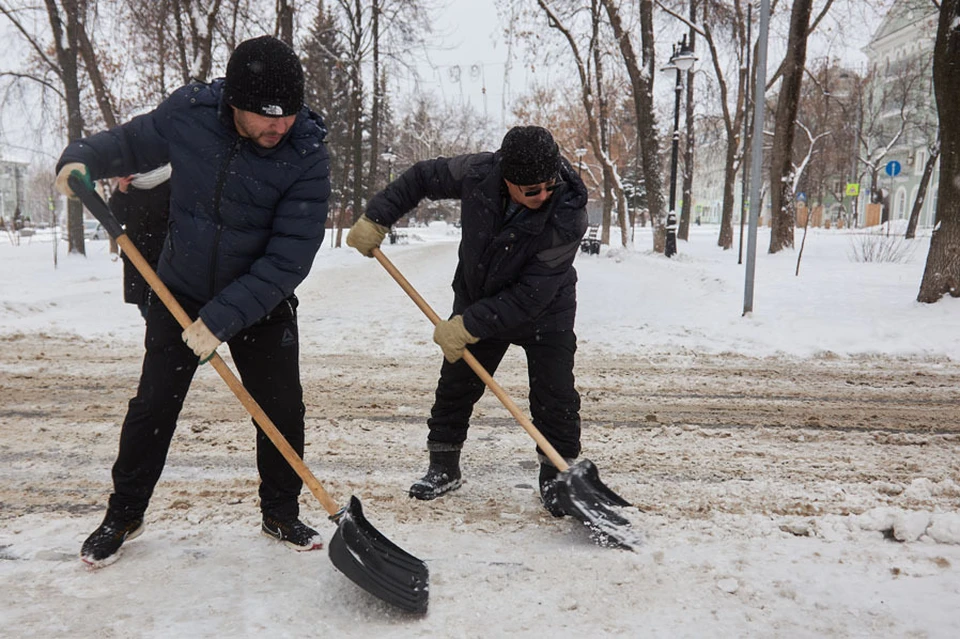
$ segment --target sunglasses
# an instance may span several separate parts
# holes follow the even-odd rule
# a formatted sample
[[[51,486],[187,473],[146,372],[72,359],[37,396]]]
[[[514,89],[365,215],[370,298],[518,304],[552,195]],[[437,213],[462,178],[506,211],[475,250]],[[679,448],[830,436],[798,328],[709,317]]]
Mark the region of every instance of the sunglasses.
[[[546,186],[540,186],[526,190],[526,187],[519,187],[524,197],[535,197],[541,193],[544,189],[549,193],[551,193],[557,189],[562,183],[554,179],[553,183]]]

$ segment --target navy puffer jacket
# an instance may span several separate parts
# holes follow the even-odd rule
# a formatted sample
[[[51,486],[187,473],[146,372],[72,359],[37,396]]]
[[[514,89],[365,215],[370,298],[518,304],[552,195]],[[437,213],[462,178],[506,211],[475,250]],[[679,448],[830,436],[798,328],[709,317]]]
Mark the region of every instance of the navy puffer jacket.
[[[366,216],[383,226],[390,226],[424,199],[461,199],[461,239],[458,264],[454,277],[454,314],[462,314],[467,331],[479,338],[521,339],[536,333],[573,330],[575,321],[577,276],[573,263],[587,227],[587,189],[565,159],[559,175],[563,183],[539,210],[524,209],[507,223],[504,215],[509,198],[502,176],[499,153],[480,153],[418,162],[370,200]]]
[[[224,342],[258,321],[289,296],[304,279],[322,242],[330,192],[328,154],[324,141],[326,130],[320,116],[303,107],[284,139],[273,149],[265,149],[240,136],[234,127],[231,109],[222,102],[222,79],[209,84],[195,83],[179,89],[151,112],[118,127],[69,144],[57,166],[72,162],[87,164],[94,179],[145,172],[168,162],[172,163],[170,217],[167,237],[157,273],[173,293],[202,305],[200,316],[211,332]]]

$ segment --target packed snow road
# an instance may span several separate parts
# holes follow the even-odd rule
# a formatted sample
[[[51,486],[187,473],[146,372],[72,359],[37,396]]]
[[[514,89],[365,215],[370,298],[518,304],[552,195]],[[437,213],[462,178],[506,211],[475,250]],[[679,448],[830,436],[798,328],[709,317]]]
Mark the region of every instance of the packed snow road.
[[[804,515],[856,513],[878,505],[949,510],[960,506],[960,490],[908,491],[919,474],[937,487],[960,473],[959,367],[951,362],[880,358],[791,360],[781,358],[749,359],[728,355],[677,355],[594,357],[580,349],[577,380],[583,398],[584,454],[599,464],[604,480],[647,512],[677,517],[708,516],[711,512]],[[101,509],[125,404],[134,391],[141,356],[137,349],[109,347],[100,342],[40,335],[4,338],[0,354],[6,432],[0,456],[0,499],[5,517],[34,511],[79,513]],[[425,467],[425,416],[429,413],[439,356],[428,349],[423,357],[303,355],[303,373],[307,412],[307,461],[336,494],[357,490],[405,507],[404,491]],[[255,494],[252,427],[241,406],[212,370],[201,369],[191,390],[153,510],[188,510],[186,502],[252,500]],[[535,473],[532,442],[490,393],[479,403],[464,457],[465,476],[478,504],[503,500],[519,483],[532,486]],[[522,407],[525,399],[525,366],[519,353],[510,352],[497,377]],[[463,503],[467,517],[483,516]]]
[[[463,459],[465,486],[431,503],[410,500],[406,489],[425,470],[425,426],[441,357],[424,317],[372,260],[325,248],[299,293],[303,380],[307,409],[306,462],[339,504],[356,494],[373,524],[398,545],[426,561],[431,571],[430,608],[425,618],[409,618],[371,598],[338,573],[322,553],[297,554],[259,535],[253,427],[241,406],[212,369],[201,366],[191,390],[141,537],[124,546],[119,562],[100,571],[88,572],[76,558],[81,542],[102,518],[123,413],[139,377],[143,327],[135,309],[120,304],[119,264],[94,250],[54,272],[31,263],[30,246],[13,253],[10,272],[31,273],[19,289],[0,280],[0,612],[0,626],[18,636],[143,636],[538,637],[553,629],[584,636],[889,636],[956,637],[960,631],[960,427],[960,358],[949,320],[954,307],[879,306],[879,300],[910,299],[903,285],[916,275],[884,267],[873,275],[850,275],[839,260],[823,264],[832,281],[858,281],[842,319],[830,315],[837,303],[801,288],[816,277],[813,244],[808,280],[793,280],[793,264],[766,265],[765,313],[755,318],[726,318],[737,305],[736,272],[693,254],[670,263],[644,254],[582,260],[577,378],[582,400],[584,455],[596,463],[605,482],[641,509],[626,512],[647,543],[635,553],[598,548],[574,521],[549,517],[538,502],[533,442],[489,392],[479,403]],[[391,247],[396,264],[436,309],[446,313],[456,244]],[[527,402],[522,353],[510,351],[496,377],[522,408]],[[327,536],[334,532],[321,506],[304,490],[301,515]],[[672,276],[683,280],[685,295],[670,298],[670,308],[648,301],[665,298]],[[856,352],[862,335],[883,341],[886,352]],[[773,292],[800,287],[798,304]],[[643,290],[650,307],[621,294]],[[868,302],[863,301],[864,278],[875,277]]]

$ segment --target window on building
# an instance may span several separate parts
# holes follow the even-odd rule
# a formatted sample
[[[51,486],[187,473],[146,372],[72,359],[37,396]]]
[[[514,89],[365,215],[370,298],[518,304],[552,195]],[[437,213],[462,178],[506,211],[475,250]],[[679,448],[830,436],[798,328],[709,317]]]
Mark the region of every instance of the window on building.
[[[914,171],[915,175],[922,175],[927,159],[927,153],[926,149],[918,149],[915,156],[915,162]]]

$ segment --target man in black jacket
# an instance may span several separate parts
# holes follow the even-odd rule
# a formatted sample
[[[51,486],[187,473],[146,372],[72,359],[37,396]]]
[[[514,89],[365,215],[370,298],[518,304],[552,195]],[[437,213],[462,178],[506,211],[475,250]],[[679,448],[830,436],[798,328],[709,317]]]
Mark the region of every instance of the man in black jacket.
[[[84,543],[80,557],[92,567],[113,562],[123,542],[141,533],[145,510],[162,470],[183,402],[198,364],[208,361],[221,342],[227,342],[244,384],[300,456],[304,449],[304,409],[300,380],[296,288],[307,275],[323,238],[330,191],[328,154],[324,142],[326,130],[320,117],[303,104],[304,84],[302,67],[295,52],[275,37],[265,36],[242,42],[230,57],[225,79],[182,86],[154,110],[116,128],[70,144],[59,159],[56,186],[64,195],[73,196],[66,179],[74,172],[91,180],[149,171],[169,162],[172,167],[169,228],[157,273],[196,322],[184,331],[162,304],[152,304],[148,310],[143,368],[136,397],[130,401],[121,432],[119,451],[112,473],[114,488],[103,523]],[[257,456],[262,531],[298,550],[321,548],[321,537],[299,519],[298,497],[303,483],[263,433],[257,429]]]
[[[170,195],[170,165],[166,164],[148,173],[120,177],[109,201],[110,210],[123,226],[125,233],[151,267],[156,270],[166,236]],[[126,255],[123,254],[123,280],[124,302],[136,305],[146,320],[151,290],[146,281]]]
[[[543,127],[529,126],[511,128],[496,153],[480,153],[418,162],[371,199],[365,213],[351,229],[346,242],[368,257],[379,246],[391,225],[425,199],[461,199],[461,244],[453,286],[455,295],[453,314],[435,328],[434,339],[445,355],[428,426],[429,469],[410,489],[410,496],[427,501],[461,486],[460,456],[474,405],[484,393],[485,385],[461,359],[465,346],[492,375],[512,343],[525,349],[530,387],[530,408],[534,424],[563,457],[572,460],[580,454],[580,399],[574,384],[576,289],[577,276],[573,264],[587,226],[587,188],[562,156],[551,134]],[[539,486],[545,507],[557,517],[564,514],[556,502],[554,488],[557,470],[540,451]]]

